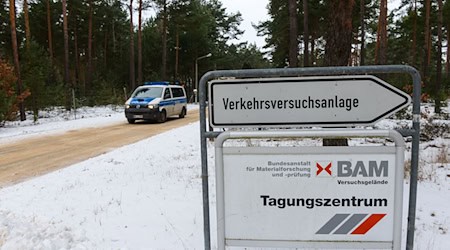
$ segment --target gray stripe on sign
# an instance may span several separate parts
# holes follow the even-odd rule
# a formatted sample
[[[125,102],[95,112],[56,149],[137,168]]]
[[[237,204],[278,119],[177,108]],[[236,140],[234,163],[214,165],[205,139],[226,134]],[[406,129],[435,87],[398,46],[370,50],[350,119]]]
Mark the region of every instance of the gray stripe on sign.
[[[366,214],[354,214],[340,227],[333,233],[336,234],[347,234],[357,225],[368,215]]]
[[[315,233],[318,234],[329,234],[343,221],[351,214],[336,214],[322,227]]]

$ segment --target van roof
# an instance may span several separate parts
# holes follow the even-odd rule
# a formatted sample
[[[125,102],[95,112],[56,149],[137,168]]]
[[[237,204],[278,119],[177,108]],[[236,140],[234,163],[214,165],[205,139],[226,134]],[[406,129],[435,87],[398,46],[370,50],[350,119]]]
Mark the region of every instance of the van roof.
[[[168,86],[169,84],[169,82],[161,81],[159,82],[144,82],[144,85],[161,85]]]
[[[146,82],[142,85],[138,87],[143,87],[160,86],[177,87],[182,88],[182,86],[180,85],[172,85],[168,83],[170,82]]]

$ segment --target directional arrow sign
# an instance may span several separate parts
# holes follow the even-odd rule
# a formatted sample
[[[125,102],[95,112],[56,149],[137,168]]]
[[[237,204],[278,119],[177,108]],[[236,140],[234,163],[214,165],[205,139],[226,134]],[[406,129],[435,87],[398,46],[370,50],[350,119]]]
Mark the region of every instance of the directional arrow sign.
[[[252,79],[214,80],[209,83],[209,92],[210,100],[209,105],[211,126],[216,127],[282,127],[295,125],[302,126],[318,126],[322,127],[371,125],[405,107],[411,102],[410,96],[378,78],[373,76],[338,76],[336,77],[313,77]]]

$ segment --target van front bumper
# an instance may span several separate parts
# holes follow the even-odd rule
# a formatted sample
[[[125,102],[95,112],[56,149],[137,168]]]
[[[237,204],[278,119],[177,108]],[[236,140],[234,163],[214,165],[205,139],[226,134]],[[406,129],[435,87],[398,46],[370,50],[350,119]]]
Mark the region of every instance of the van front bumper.
[[[129,109],[125,109],[125,115],[127,119],[136,120],[142,119],[145,120],[155,120],[159,118],[160,113],[158,109],[140,108],[127,108]]]

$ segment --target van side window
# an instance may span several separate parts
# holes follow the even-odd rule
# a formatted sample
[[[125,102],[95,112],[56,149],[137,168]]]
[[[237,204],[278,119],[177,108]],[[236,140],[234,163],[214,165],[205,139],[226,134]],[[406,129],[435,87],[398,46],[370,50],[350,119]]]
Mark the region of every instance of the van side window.
[[[183,97],[184,97],[184,94],[182,88],[171,88],[172,92],[174,98]]]
[[[164,94],[164,99],[168,99],[172,98],[171,95],[169,88],[166,88]]]

